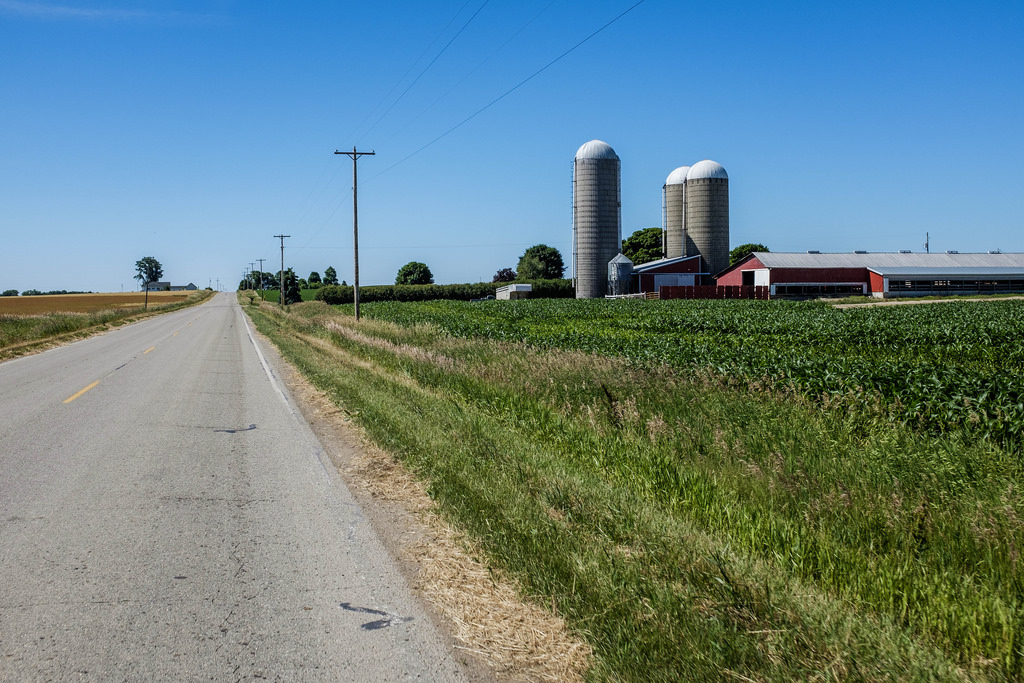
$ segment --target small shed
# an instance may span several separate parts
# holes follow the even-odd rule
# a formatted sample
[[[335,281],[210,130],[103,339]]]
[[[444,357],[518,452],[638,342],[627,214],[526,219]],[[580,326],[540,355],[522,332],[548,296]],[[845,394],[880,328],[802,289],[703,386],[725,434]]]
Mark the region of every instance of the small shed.
[[[518,284],[511,284],[500,287],[496,290],[496,299],[501,300],[528,299],[532,291],[532,284],[516,283]]]

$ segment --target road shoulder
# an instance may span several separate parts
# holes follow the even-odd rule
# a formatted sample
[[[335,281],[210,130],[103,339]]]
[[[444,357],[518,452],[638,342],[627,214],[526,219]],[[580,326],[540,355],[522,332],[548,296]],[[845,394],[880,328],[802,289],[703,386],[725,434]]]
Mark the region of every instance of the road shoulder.
[[[580,680],[591,657],[590,646],[571,635],[562,620],[541,607],[520,600],[513,582],[504,579],[475,559],[467,541],[438,517],[423,485],[388,453],[368,442],[347,416],[285,360],[270,341],[253,330],[269,363],[287,387],[299,409],[378,536],[425,607],[470,681],[503,680]]]

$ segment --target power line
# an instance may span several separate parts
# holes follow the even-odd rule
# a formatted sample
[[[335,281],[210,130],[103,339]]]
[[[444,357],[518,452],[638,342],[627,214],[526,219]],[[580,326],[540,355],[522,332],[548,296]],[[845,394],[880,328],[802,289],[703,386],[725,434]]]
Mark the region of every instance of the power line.
[[[646,0],[639,0],[620,14],[529,76],[463,120],[432,140],[369,179],[371,180],[381,176],[435,144],[491,107],[573,52],[581,46],[629,13]]]
[[[368,133],[368,131],[362,131],[363,127],[372,116],[388,99],[406,77],[412,72],[415,67],[426,55],[430,49],[435,44],[454,22],[455,20],[469,4],[472,0],[467,0],[423,51],[417,59],[410,65],[408,69],[395,83],[388,91],[381,100],[371,111],[358,125],[354,131],[359,135],[353,134],[351,138],[356,139],[360,136]]]
[[[301,205],[296,217],[291,221],[291,225],[296,226],[299,224],[309,210],[311,205],[310,201],[319,186],[320,191],[311,204],[315,204],[323,194],[325,190],[333,184],[334,176],[321,187],[321,182],[326,174],[330,166],[330,162],[325,164]],[[334,171],[335,176],[339,171],[336,167]]]
[[[369,134],[404,97],[411,89],[444,53],[463,32],[482,10],[488,4],[489,0],[485,0],[480,6],[448,42],[395,100],[367,130],[364,135]]]
[[[444,99],[502,50],[545,13],[558,0],[552,0],[525,24],[521,27],[457,82],[414,117],[384,141],[388,142],[405,130],[431,109]]]

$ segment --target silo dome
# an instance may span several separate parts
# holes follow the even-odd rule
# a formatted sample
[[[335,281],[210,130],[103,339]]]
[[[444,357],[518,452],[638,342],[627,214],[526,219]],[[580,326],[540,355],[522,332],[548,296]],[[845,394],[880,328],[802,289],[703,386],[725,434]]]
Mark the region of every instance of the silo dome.
[[[581,146],[577,152],[575,157],[577,160],[582,159],[620,159],[611,146],[600,140],[593,140]]]
[[[677,185],[684,184],[691,167],[689,166],[681,166],[670,173],[665,182],[665,185]]]
[[[692,179],[702,179],[711,178],[728,180],[728,175],[723,166],[716,162],[711,160],[703,160],[693,165],[686,176],[687,180]]]
[[[605,296],[608,288],[608,264],[621,250],[621,206],[620,159],[608,144],[599,140],[592,140],[579,148],[573,163],[573,271],[577,298],[593,298]]]
[[[684,251],[685,239],[685,212],[686,180],[691,169],[691,166],[680,166],[669,174],[663,187],[663,224],[664,238],[663,245],[665,258],[675,258],[686,255]]]

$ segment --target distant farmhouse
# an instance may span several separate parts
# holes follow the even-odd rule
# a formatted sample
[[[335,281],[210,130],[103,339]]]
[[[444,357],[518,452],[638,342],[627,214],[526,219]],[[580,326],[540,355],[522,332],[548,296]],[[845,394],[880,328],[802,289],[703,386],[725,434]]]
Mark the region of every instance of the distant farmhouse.
[[[173,285],[169,282],[158,281],[148,283],[147,287],[147,291],[153,292],[166,291],[190,291],[199,289],[194,283],[190,283],[187,285]]]

